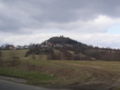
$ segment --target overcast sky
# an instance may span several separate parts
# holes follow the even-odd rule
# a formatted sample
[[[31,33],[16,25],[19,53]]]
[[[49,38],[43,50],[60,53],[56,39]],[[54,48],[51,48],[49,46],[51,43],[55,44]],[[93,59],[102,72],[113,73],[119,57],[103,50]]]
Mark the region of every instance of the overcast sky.
[[[0,0],[0,44],[4,44],[8,43],[17,45],[21,45],[33,43],[40,43],[45,40],[53,36],[56,36],[63,35],[84,43],[91,45],[103,47],[105,47],[120,48],[120,0]]]

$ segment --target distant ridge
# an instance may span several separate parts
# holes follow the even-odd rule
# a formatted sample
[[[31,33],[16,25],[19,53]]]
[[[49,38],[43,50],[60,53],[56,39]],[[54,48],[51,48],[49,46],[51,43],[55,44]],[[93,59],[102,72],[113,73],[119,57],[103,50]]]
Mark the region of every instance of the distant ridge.
[[[26,55],[26,56],[34,54],[39,55],[44,55],[42,54],[46,55],[47,59],[52,60],[109,60],[107,61],[114,60],[120,60],[120,50],[114,49],[102,48],[90,46],[77,41],[69,38],[70,37],[59,36],[55,36],[57,37],[52,37],[49,39],[40,44],[34,44],[30,46],[29,50]]]

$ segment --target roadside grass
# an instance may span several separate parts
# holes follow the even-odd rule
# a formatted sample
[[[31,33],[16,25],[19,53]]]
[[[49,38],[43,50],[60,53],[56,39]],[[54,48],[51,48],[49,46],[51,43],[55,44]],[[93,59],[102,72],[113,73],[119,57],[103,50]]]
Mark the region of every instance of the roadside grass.
[[[0,67],[0,75],[3,76],[7,76],[12,77],[19,78],[27,80],[27,82],[25,83],[31,84],[35,84],[33,85],[40,84],[47,84],[51,83],[52,80],[55,80],[55,77],[51,75],[44,73],[39,72],[31,71],[22,70],[10,67],[8,68],[4,67]]]
[[[46,56],[44,55],[42,56],[38,55],[26,57],[24,57],[27,50],[5,50],[7,51],[2,51],[2,57],[5,62],[3,63],[6,65],[0,66],[0,75],[13,77],[22,78],[28,80],[28,82],[26,83],[37,85],[46,85],[54,87],[60,86],[58,87],[64,87],[68,86],[69,87],[82,85],[87,84],[102,83],[106,85],[107,84],[110,86],[116,83],[119,83],[120,86],[120,62],[118,61],[89,61],[83,60],[83,61],[61,60],[46,60]],[[18,57],[20,58],[16,61],[20,63],[17,63],[13,64],[15,58],[12,57]],[[14,60],[13,61],[13,62],[10,61]],[[118,85],[117,88],[119,88]],[[115,89],[118,90],[120,89]]]

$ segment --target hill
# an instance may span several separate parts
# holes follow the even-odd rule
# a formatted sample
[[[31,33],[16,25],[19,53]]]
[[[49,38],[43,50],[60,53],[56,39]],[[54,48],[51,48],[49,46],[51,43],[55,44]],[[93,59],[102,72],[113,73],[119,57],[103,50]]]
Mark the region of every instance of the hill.
[[[75,40],[71,39],[67,37],[59,36],[61,37],[53,37],[47,40],[40,44],[34,44],[29,46],[29,50],[26,54],[26,56],[31,55],[46,55],[47,59],[56,60],[120,60],[120,50],[115,49],[103,48],[95,47],[84,44]]]

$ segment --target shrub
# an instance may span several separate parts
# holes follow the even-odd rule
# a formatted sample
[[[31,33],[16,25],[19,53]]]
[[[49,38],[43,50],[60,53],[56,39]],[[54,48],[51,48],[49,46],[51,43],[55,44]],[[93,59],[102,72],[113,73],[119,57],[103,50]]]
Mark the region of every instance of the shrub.
[[[15,56],[11,58],[12,59],[6,62],[7,64],[8,62],[8,66],[14,66],[12,67],[17,66],[22,62],[20,62],[20,58],[19,57],[15,57]]]
[[[2,56],[2,52],[0,50],[0,66],[4,65],[3,64]]]

